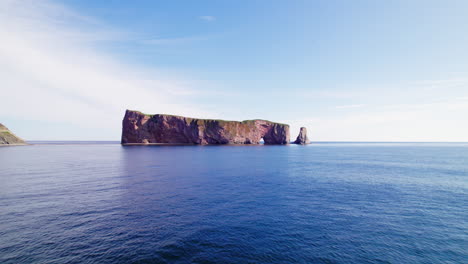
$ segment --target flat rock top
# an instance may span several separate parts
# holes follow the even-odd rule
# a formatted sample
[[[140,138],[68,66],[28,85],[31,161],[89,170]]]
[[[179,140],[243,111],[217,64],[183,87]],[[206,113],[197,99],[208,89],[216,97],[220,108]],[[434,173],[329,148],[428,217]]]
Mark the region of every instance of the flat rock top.
[[[229,122],[246,123],[258,121],[268,122],[268,123],[281,125],[288,126],[290,125],[286,124],[285,124],[262,119],[256,119],[239,121],[233,120],[212,119],[196,118],[183,116],[167,114],[147,114],[140,111],[134,110],[127,110],[127,112],[131,112],[142,115],[150,117],[159,116],[171,117],[183,119],[188,120],[198,120],[204,122],[214,121],[223,122]]]

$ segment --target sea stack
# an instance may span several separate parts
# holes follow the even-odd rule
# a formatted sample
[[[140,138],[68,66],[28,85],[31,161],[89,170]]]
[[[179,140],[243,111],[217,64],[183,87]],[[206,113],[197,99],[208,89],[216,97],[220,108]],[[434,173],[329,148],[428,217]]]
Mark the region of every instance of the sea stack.
[[[26,142],[22,139],[18,137],[7,128],[7,127],[0,123],[0,145],[26,145]]]
[[[300,130],[300,132],[294,144],[302,144],[300,145],[310,144],[310,141],[307,136],[307,129],[305,127],[301,127]]]
[[[290,140],[289,129],[289,125],[263,120],[229,121],[213,119],[199,119],[180,116],[161,114],[150,115],[142,113],[138,111],[127,110],[124,117],[122,125],[122,137],[121,142],[123,145],[132,144],[152,144],[156,143],[179,144],[198,144],[202,145],[211,144],[259,144],[263,138],[265,144],[289,144]]]

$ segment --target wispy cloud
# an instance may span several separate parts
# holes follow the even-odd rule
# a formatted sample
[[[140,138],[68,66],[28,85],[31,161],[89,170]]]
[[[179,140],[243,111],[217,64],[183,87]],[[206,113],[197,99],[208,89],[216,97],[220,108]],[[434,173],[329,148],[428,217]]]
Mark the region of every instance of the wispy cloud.
[[[464,78],[453,78],[449,79],[442,79],[426,80],[418,81],[411,84],[413,85],[430,89],[444,89],[457,87],[466,86],[468,85],[468,79]]]
[[[183,44],[192,43],[196,41],[199,41],[207,39],[207,37],[198,36],[196,37],[186,37],[166,38],[156,38],[146,39],[141,41],[142,44],[153,45],[178,45]]]
[[[204,15],[206,16],[199,16],[199,20],[200,19],[207,22],[211,22],[216,20],[216,17],[212,16]]]
[[[334,107],[337,109],[343,109],[356,108],[360,108],[365,106],[365,104],[351,104],[349,105],[341,105]]]
[[[109,39],[127,34],[110,28],[95,20],[75,13],[66,7],[51,1],[0,1],[0,78],[2,82],[2,98],[9,98],[0,104],[0,115],[20,119],[41,120],[73,124],[95,130],[95,139],[119,139],[121,118],[124,110],[128,108],[157,113],[161,112],[185,115],[211,115],[196,107],[191,105],[186,95],[194,94],[191,84],[182,79],[154,78],[154,76],[165,76],[152,69],[129,65],[117,60],[111,54],[107,54],[95,49],[93,44],[105,38]],[[54,135],[55,138],[66,139],[77,135]],[[23,136],[31,139],[32,134]]]
[[[468,123],[464,122],[460,122],[468,112],[468,104],[462,100],[452,99],[454,100],[442,101],[432,103],[406,104],[375,106],[365,105],[372,110],[367,111],[351,112],[341,115],[324,114],[317,117],[300,119],[290,122],[293,131],[298,131],[300,126],[306,126],[313,140],[326,141],[430,141],[466,141],[468,130]]]

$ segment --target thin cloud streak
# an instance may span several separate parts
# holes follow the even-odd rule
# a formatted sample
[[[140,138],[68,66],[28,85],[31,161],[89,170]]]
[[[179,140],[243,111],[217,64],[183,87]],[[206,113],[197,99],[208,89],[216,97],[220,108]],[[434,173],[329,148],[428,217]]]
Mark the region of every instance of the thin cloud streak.
[[[93,49],[92,45],[96,40],[95,36],[101,34],[106,28],[93,30],[88,27],[91,20],[95,26],[97,22],[82,16],[76,15],[65,7],[44,1],[39,4],[34,1],[8,1],[0,3],[0,59],[0,77],[3,83],[2,97],[7,98],[0,106],[1,115],[19,119],[30,119],[66,123],[96,129],[96,139],[117,139],[120,135],[120,125],[123,112],[126,108],[137,109],[152,113],[164,112],[183,115],[216,116],[190,104],[184,95],[194,94],[194,89],[187,83],[181,86],[181,80],[162,79],[154,80],[152,76],[158,75],[154,70],[127,65]],[[34,136],[32,131],[22,135],[27,138]],[[66,139],[75,135],[63,135],[60,139]],[[36,139],[58,139],[56,134],[53,138],[33,138]],[[64,36],[78,36],[75,38],[64,38]],[[110,31],[112,35],[117,31]]]
[[[178,38],[157,38],[147,39],[140,41],[142,44],[151,45],[178,45],[183,44],[192,43],[195,41],[207,40],[207,37],[180,37]]]
[[[212,22],[216,20],[216,17],[212,16],[207,16],[208,15],[204,16],[199,16],[199,20],[200,19],[207,22]]]
[[[337,109],[342,109],[357,108],[361,108],[365,106],[365,104],[353,104],[349,105],[342,105],[334,107]]]
[[[295,120],[291,122],[291,126],[295,132],[301,126],[306,126],[310,132],[312,138],[316,141],[404,141],[412,142],[435,141],[457,142],[466,141],[466,136],[468,132],[468,123],[464,122],[459,122],[468,112],[468,105],[464,102],[455,100],[434,103],[391,105],[373,107],[372,111],[361,111],[357,112],[353,111],[343,115],[335,115],[321,116],[314,118],[307,118]]]

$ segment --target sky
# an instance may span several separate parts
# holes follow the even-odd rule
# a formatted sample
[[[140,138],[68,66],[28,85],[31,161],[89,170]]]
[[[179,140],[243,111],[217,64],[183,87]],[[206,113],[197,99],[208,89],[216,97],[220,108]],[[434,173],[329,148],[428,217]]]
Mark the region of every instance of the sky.
[[[25,140],[120,140],[122,119],[126,109],[203,118],[217,118],[229,120],[266,119],[291,125],[291,138],[295,139],[301,126],[307,127],[310,139],[318,141],[468,141],[468,1],[443,1],[303,0],[174,1],[14,0],[0,0],[0,121]]]

